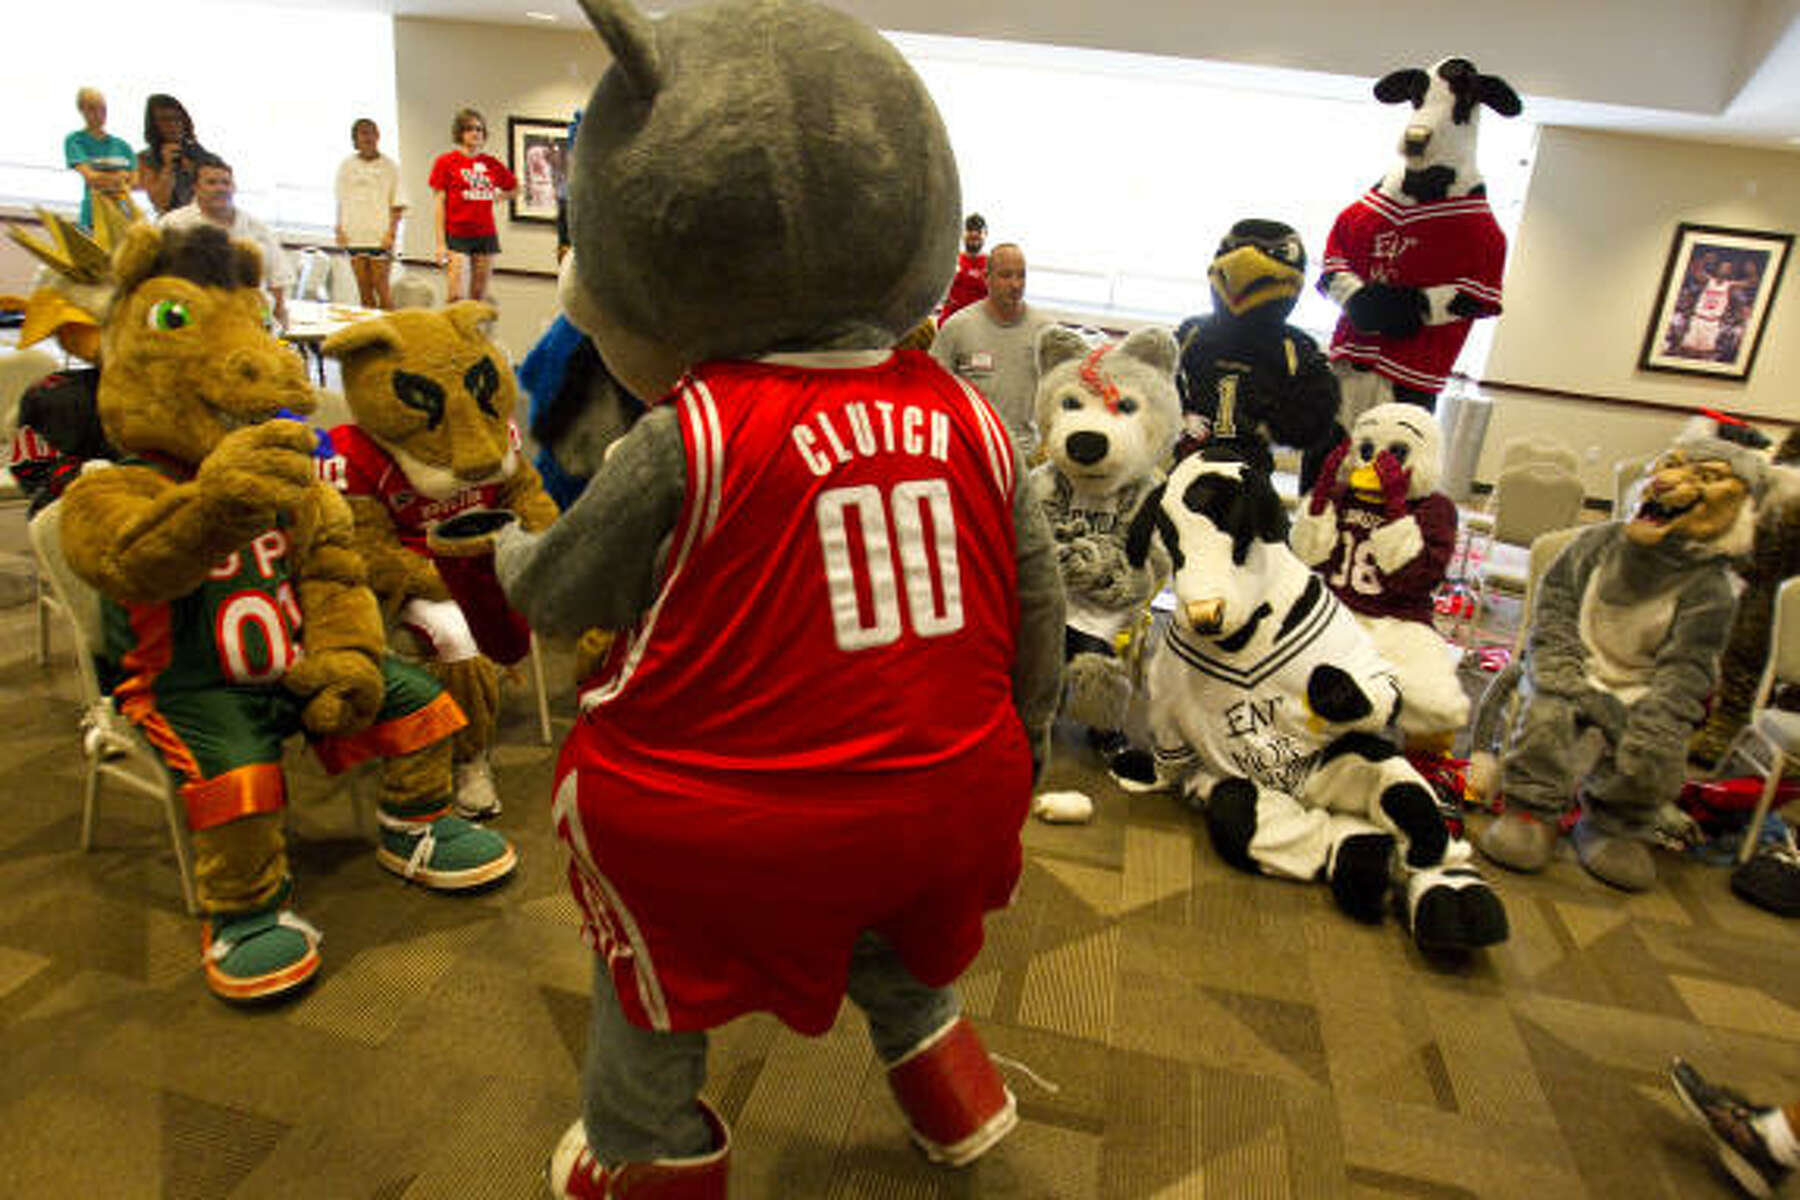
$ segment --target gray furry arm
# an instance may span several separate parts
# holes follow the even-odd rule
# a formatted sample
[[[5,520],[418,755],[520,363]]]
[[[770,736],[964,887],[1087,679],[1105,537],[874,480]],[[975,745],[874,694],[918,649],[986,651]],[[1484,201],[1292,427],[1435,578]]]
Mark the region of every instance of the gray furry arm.
[[[1058,552],[1064,585],[1068,592],[1079,595],[1096,605],[1112,611],[1135,609],[1147,604],[1157,591],[1161,580],[1168,570],[1168,559],[1157,544],[1143,566],[1135,568],[1129,563],[1122,536],[1090,535],[1059,545]]]
[[[1047,521],[1027,478],[1021,453],[1015,445],[1013,452],[1016,484],[1013,511],[1015,526],[1020,619],[1018,644],[1013,670],[1014,702],[1036,754],[1041,752],[1061,698],[1065,615],[1065,601],[1054,541]]]
[[[1101,577],[1087,593],[1094,601],[1116,610],[1141,608],[1148,605],[1172,570],[1172,562],[1160,538],[1153,539],[1146,561],[1140,568],[1130,565],[1126,548],[1126,526],[1160,478],[1144,479],[1131,489],[1124,513],[1125,518],[1110,535],[1102,539],[1102,552],[1099,559],[1104,569]]]
[[[668,406],[650,409],[616,445],[577,502],[541,534],[528,534],[515,527],[503,530],[496,541],[496,570],[510,603],[536,631],[553,636],[574,636],[592,628],[618,630],[626,628],[654,601],[661,550],[679,517],[685,491],[686,460],[675,411]]]
[[[1572,698],[1589,689],[1585,675],[1586,652],[1581,640],[1579,611],[1587,583],[1599,557],[1609,542],[1610,526],[1599,526],[1580,535],[1553,561],[1536,588],[1527,647],[1529,677],[1535,690]]]
[[[1728,639],[1736,602],[1723,566],[1686,585],[1677,604],[1668,639],[1657,653],[1649,693],[1630,708],[1624,737],[1647,747],[1684,746],[1705,714],[1705,702],[1717,679],[1719,659]]]

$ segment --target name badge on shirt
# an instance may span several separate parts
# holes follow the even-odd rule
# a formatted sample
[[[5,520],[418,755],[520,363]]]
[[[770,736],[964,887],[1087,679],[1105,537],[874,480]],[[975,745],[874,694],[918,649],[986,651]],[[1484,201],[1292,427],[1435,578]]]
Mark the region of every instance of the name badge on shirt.
[[[991,352],[977,351],[966,355],[959,365],[959,372],[991,372],[994,368],[994,360]]]

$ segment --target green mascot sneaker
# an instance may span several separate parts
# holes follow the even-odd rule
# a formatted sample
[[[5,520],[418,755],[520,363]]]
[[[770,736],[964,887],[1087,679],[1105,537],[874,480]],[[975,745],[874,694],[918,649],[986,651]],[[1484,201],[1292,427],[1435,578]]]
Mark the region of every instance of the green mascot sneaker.
[[[502,880],[513,872],[518,862],[514,847],[499,833],[450,814],[446,808],[427,816],[402,816],[385,809],[379,812],[380,844],[377,854],[382,866],[406,879],[435,890],[456,891],[476,888]]]
[[[292,885],[285,886],[274,904],[255,913],[209,916],[203,926],[203,965],[207,984],[215,994],[228,1001],[240,1003],[264,1002],[282,997],[306,985],[322,966],[318,948],[323,935],[285,905]]]

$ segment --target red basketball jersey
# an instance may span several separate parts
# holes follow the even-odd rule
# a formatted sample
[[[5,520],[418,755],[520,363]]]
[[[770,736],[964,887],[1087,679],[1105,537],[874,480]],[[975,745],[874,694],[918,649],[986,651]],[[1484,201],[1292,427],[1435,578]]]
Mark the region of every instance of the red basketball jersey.
[[[715,766],[861,773],[926,765],[950,757],[1015,719],[1010,680],[1019,623],[1010,446],[990,406],[921,353],[908,351],[872,368],[829,370],[746,362],[714,363],[697,370],[675,393],[688,460],[688,489],[661,594],[582,700],[619,751],[622,767],[668,755],[685,762],[697,747]],[[686,731],[676,746],[667,735],[673,719]]]
[[[1029,801],[1031,761],[1010,684],[1019,627],[1011,446],[989,404],[920,352],[901,351],[874,367],[833,370],[740,361],[700,366],[664,402],[677,406],[687,459],[687,488],[657,598],[582,694],[583,713],[560,761],[556,822],[575,854],[570,874],[595,950],[607,956],[628,1016],[651,1028],[702,1028],[758,1008],[811,1033],[828,1026],[842,997],[850,946],[862,928],[884,931],[916,974],[932,984],[954,979],[981,946],[981,912],[1005,903],[1019,871],[1018,831]]]

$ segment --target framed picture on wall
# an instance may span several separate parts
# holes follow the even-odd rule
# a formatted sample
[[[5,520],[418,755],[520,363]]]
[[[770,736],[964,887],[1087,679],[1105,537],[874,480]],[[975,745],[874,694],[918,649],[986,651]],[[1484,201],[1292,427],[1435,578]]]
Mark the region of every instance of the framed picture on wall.
[[[1791,234],[1682,223],[1677,227],[1639,362],[1640,369],[1701,375],[1742,381],[1749,377],[1794,238]]]
[[[555,223],[558,198],[565,182],[568,145],[568,120],[555,120],[508,117],[509,167],[518,180],[518,187],[510,202],[510,220]]]

